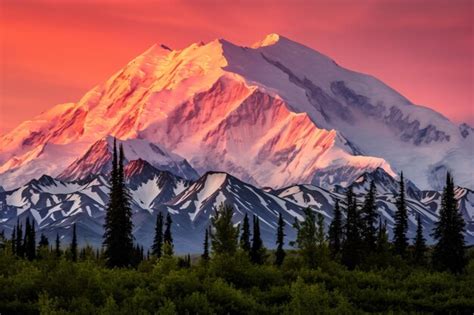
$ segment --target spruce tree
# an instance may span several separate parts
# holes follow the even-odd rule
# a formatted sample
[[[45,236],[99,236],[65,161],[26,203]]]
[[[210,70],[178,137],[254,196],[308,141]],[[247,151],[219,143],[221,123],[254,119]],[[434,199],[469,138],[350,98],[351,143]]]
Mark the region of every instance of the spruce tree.
[[[203,253],[201,256],[202,260],[207,261],[209,260],[209,240],[208,229],[205,230],[205,235],[203,245]]]
[[[218,255],[232,255],[236,254],[239,232],[238,228],[233,226],[232,220],[233,214],[233,210],[232,206],[222,203],[217,210],[215,214],[211,219],[212,226],[213,230],[210,234],[212,251]]]
[[[280,266],[281,266],[283,262],[286,255],[284,248],[283,250],[284,243],[284,239],[285,235],[284,230],[285,223],[284,221],[281,213],[279,213],[279,217],[277,231],[277,235],[276,240],[277,248],[275,254],[275,265]]]
[[[295,218],[295,221],[293,226],[297,232],[296,242],[290,242],[297,247],[306,264],[311,268],[317,268],[317,262],[318,238],[317,236],[318,230],[316,224],[316,218],[311,208],[308,207],[304,209],[305,218],[304,221],[300,222]]]
[[[253,232],[252,243],[250,253],[250,257],[252,262],[256,264],[263,264],[265,259],[265,247],[264,249],[262,238],[261,240],[260,229],[259,219],[258,217],[254,215],[253,218]]]
[[[19,219],[17,219],[16,240],[16,252],[18,257],[24,257],[23,235],[22,225],[20,224]]]
[[[160,258],[162,254],[163,240],[163,216],[161,212],[159,212],[157,216],[157,218],[155,228],[155,234],[153,243],[152,248],[152,254],[158,258]]]
[[[38,247],[41,248],[48,248],[49,246],[49,241],[47,237],[42,233],[41,232],[40,238],[40,242],[39,240]]]
[[[432,236],[437,242],[435,245],[432,258],[435,267],[440,270],[448,270],[454,273],[459,273],[463,271],[467,263],[464,235],[464,231],[465,223],[461,213],[458,209],[458,203],[455,197],[455,188],[453,179],[448,172],[446,180],[446,185],[443,192],[442,199],[442,203],[438,221],[435,226]]]
[[[32,225],[31,226],[29,218],[26,219],[25,228],[25,232],[23,244],[25,257],[29,260],[33,260],[36,256],[36,237],[35,233],[34,220]]]
[[[331,223],[329,228],[328,235],[329,248],[331,256],[334,260],[339,255],[341,250],[343,238],[343,231],[342,214],[340,209],[339,200],[336,200],[334,208],[334,217]]]
[[[386,267],[388,265],[391,254],[390,248],[390,244],[388,240],[388,238],[386,226],[386,222],[384,223],[380,217],[379,222],[379,224],[377,232],[376,251],[377,256],[378,258],[376,262],[378,266],[382,267]]]
[[[11,242],[12,250],[12,254],[15,255],[17,254],[16,249],[16,226],[14,226],[12,231]]]
[[[353,193],[352,186],[350,186],[347,191],[346,198],[347,213],[347,217],[345,227],[345,238],[342,249],[341,256],[341,260],[343,264],[351,270],[355,268],[359,264],[361,260],[361,256],[362,242],[360,230],[361,224],[360,212],[357,208],[357,203],[355,197]]]
[[[376,197],[376,187],[373,179],[370,183],[369,190],[365,198],[364,203],[362,209],[362,223],[363,221],[362,230],[362,236],[364,244],[364,250],[365,254],[369,254],[375,251],[377,235],[376,220],[377,222]]]
[[[395,253],[403,257],[407,256],[406,255],[406,250],[408,246],[408,240],[406,235],[408,228],[408,217],[406,204],[405,197],[405,189],[403,173],[401,173],[399,185],[399,191],[396,202],[396,207],[397,209],[395,214],[394,237],[394,249]]]
[[[241,237],[240,238],[240,247],[244,252],[249,253],[251,248],[250,237],[250,227],[249,223],[248,214],[246,213],[243,220]]]
[[[165,230],[163,238],[164,244],[168,245],[167,246],[167,250],[171,252],[168,253],[168,255],[173,255],[174,249],[172,234],[171,230],[172,224],[172,219],[170,214],[168,212],[167,214],[165,226]]]
[[[57,234],[55,244],[55,252],[57,258],[58,256],[58,259],[61,255],[60,242],[60,238],[58,232]]]
[[[416,236],[414,240],[414,259],[415,263],[419,265],[423,265],[425,262],[426,245],[426,241],[423,235],[423,228],[420,214],[418,214],[417,219],[417,225]]]
[[[71,257],[72,261],[75,262],[77,261],[78,253],[77,235],[76,232],[76,225],[74,222],[73,227],[73,232],[72,239],[70,247]]]
[[[105,249],[104,254],[106,261],[108,267],[124,267],[132,264],[134,251],[132,229],[133,229],[132,216],[132,210],[130,204],[130,197],[127,189],[125,183],[123,168],[123,164],[125,159],[122,145],[120,146],[119,155],[117,154],[116,141],[114,138],[113,151],[112,170],[110,178],[110,185],[109,202],[107,208],[104,227],[105,231],[103,244]]]

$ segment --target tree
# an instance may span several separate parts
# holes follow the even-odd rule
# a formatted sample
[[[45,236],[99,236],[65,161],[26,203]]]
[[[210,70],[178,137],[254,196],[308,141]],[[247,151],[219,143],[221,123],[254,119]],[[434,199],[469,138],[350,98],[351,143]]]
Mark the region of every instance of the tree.
[[[55,252],[57,258],[58,256],[58,259],[61,255],[60,242],[60,238],[58,232],[57,234],[55,244]]]
[[[233,214],[233,210],[232,206],[222,203],[217,210],[214,217],[211,218],[211,221],[213,230],[210,236],[212,249],[215,254],[219,254],[234,255],[237,249],[237,242],[239,234],[238,228],[233,226],[232,220]]]
[[[47,237],[42,233],[41,232],[40,239],[40,240],[38,244],[38,248],[48,248],[49,246],[49,241]]]
[[[376,220],[377,222],[376,199],[376,187],[373,179],[370,183],[369,190],[365,198],[364,203],[362,209],[362,223],[363,221],[362,230],[362,236],[364,244],[364,250],[366,254],[374,252],[375,250],[377,235]]]
[[[201,256],[204,261],[208,261],[209,259],[209,235],[208,230],[206,227],[205,234],[203,245],[203,252],[202,256]]]
[[[339,200],[336,200],[334,208],[334,217],[330,225],[328,233],[328,239],[330,252],[332,259],[336,258],[340,254],[343,238],[343,232],[342,215],[339,204]]]
[[[119,158],[117,154],[116,141],[114,138],[113,149],[112,170],[110,178],[110,186],[109,201],[107,208],[104,228],[105,230],[103,244],[105,249],[104,254],[106,261],[108,267],[124,267],[132,264],[134,251],[132,229],[133,229],[132,216],[132,212],[130,204],[130,197],[127,189],[125,185],[123,168],[124,158],[123,145],[120,145]]]
[[[247,213],[246,213],[243,220],[241,237],[240,238],[240,247],[244,252],[249,253],[251,248],[250,237],[250,228],[249,221]]]
[[[153,243],[152,248],[152,254],[158,258],[160,258],[162,254],[163,240],[163,216],[161,212],[159,212],[157,216],[157,218],[155,228],[155,234]]]
[[[414,240],[414,260],[416,264],[423,265],[425,262],[426,245],[426,241],[423,235],[423,228],[420,214],[418,214],[417,219],[417,225],[416,236]]]
[[[17,256],[20,257],[24,257],[23,235],[22,226],[19,221],[19,219],[17,219],[16,232],[16,247],[15,245]]]
[[[12,231],[11,242],[12,250],[12,254],[15,255],[17,254],[16,249],[16,226],[14,226]]]
[[[361,222],[360,213],[357,208],[357,203],[351,186],[348,188],[346,196],[347,213],[347,217],[345,227],[345,240],[343,244],[341,255],[341,262],[351,270],[355,268],[359,264],[361,260],[361,253],[362,241],[360,233]]]
[[[78,253],[77,235],[76,232],[76,225],[74,222],[73,227],[73,232],[72,239],[70,247],[71,257],[72,261],[75,262],[77,261]]]
[[[463,271],[467,263],[464,235],[463,235],[465,224],[464,220],[458,209],[458,203],[455,197],[455,188],[453,179],[448,172],[446,179],[446,185],[443,192],[442,199],[442,203],[438,221],[435,226],[432,236],[437,242],[435,245],[433,253],[433,261],[436,268],[440,270],[449,270],[454,273],[459,273]]]
[[[29,260],[33,260],[36,256],[36,237],[35,233],[34,220],[32,225],[31,226],[29,218],[26,219],[25,228],[25,232],[23,244],[25,257]]]
[[[250,253],[250,257],[252,262],[256,264],[263,264],[263,263],[265,259],[265,247],[264,249],[262,238],[261,240],[260,229],[259,219],[258,217],[254,215],[253,218],[253,232],[252,243]]]
[[[286,254],[283,248],[284,244],[284,239],[285,235],[284,230],[285,223],[284,221],[281,213],[279,213],[279,217],[277,231],[277,236],[276,240],[277,248],[275,254],[275,263],[277,266],[281,266],[283,262],[286,255]]]
[[[406,251],[408,244],[408,240],[406,235],[408,227],[408,217],[406,205],[405,196],[404,180],[403,173],[401,173],[399,185],[399,191],[396,202],[395,224],[393,232],[394,232],[394,249],[395,253],[403,257],[407,256],[406,255]]]
[[[170,255],[173,255],[173,241],[171,229],[172,223],[172,219],[170,214],[168,212],[167,214],[165,228],[164,236],[163,239],[165,244],[167,244],[167,250],[171,252],[167,253]]]
[[[298,248],[301,255],[305,261],[307,265],[311,268],[316,268],[317,264],[317,252],[318,244],[316,220],[315,216],[311,208],[308,207],[304,209],[305,219],[301,222],[295,219],[295,222],[293,226],[297,231],[296,241],[291,243]]]

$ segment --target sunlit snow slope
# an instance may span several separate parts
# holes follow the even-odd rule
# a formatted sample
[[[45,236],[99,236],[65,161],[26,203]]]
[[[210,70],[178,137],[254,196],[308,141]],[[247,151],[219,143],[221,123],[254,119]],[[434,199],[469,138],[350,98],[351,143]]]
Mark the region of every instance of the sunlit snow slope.
[[[327,57],[309,48],[273,33],[252,48],[237,46],[224,40],[216,40],[206,44],[194,44],[180,51],[172,51],[165,46],[155,45],[132,61],[105,82],[95,87],[76,103],[59,105],[32,120],[24,122],[14,130],[0,138],[0,185],[12,189],[44,174],[55,176],[62,174],[84,156],[94,143],[111,135],[123,140],[140,139],[186,159],[201,175],[210,170],[225,171],[255,185],[281,187],[296,183],[309,183],[325,186],[350,183],[362,173],[380,168],[393,175],[402,170],[421,188],[440,188],[447,169],[452,171],[457,183],[468,188],[474,187],[472,160],[474,153],[474,136],[434,111],[413,104],[395,91],[373,77],[346,70]]]

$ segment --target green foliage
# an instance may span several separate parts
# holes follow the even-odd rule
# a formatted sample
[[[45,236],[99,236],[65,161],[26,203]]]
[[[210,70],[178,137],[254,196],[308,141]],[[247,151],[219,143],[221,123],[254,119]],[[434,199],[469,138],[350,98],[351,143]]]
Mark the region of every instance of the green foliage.
[[[142,262],[138,269],[107,268],[94,258],[73,262],[62,257],[57,258],[54,252],[48,257],[31,261],[14,257],[9,249],[0,251],[0,309],[2,313],[35,314],[254,314],[311,314],[320,313],[349,314],[369,312],[382,313],[467,313],[474,308],[474,260],[469,263],[464,274],[460,275],[420,268],[415,268],[402,264],[395,264],[382,268],[350,271],[335,261],[326,266],[315,269],[307,267],[304,259],[295,251],[288,251],[282,266],[278,267],[271,263],[260,265],[252,264],[246,253],[238,251],[233,256],[221,255],[212,257],[206,265],[196,264],[186,267],[179,267],[177,257],[167,256]]]
[[[339,204],[339,200],[336,200],[334,210],[334,216],[329,228],[328,235],[328,244],[332,259],[337,259],[341,251],[343,239],[343,230],[342,215]]]
[[[266,256],[266,249],[264,248],[260,233],[260,222],[258,217],[254,215],[253,220],[253,232],[252,243],[250,251],[250,257],[252,262],[256,264],[263,264],[265,260]]]
[[[301,255],[305,261],[307,265],[311,268],[315,268],[317,265],[318,236],[318,229],[316,225],[316,218],[313,211],[309,208],[304,209],[305,217],[304,221],[300,222],[296,220],[293,227],[297,230],[297,236],[296,240],[294,244],[300,251]]]
[[[250,227],[249,223],[248,214],[246,213],[243,220],[242,227],[242,232],[240,238],[239,244],[241,249],[246,252],[249,253],[251,248],[250,237]]]
[[[349,187],[347,191],[346,198],[346,207],[347,217],[344,229],[345,231],[345,239],[342,248],[341,259],[342,263],[350,269],[354,269],[361,261],[361,257],[363,245],[361,234],[361,228],[362,224],[359,210],[357,209],[357,205],[355,197],[353,193],[352,187]]]
[[[238,228],[233,226],[232,220],[233,214],[233,208],[229,205],[223,203],[218,208],[215,215],[211,220],[213,231],[211,235],[212,247],[213,252],[218,255],[221,254],[233,255],[237,250],[237,242],[239,234]]]

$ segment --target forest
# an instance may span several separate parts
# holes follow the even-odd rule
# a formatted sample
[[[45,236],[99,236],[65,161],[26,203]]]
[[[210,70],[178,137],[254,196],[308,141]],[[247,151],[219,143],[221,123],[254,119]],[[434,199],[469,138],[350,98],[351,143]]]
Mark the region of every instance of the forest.
[[[362,204],[358,204],[350,186],[344,199],[336,202],[332,220],[327,230],[322,215],[308,208],[302,221],[297,220],[290,226],[280,217],[275,236],[275,249],[266,249],[261,239],[259,217],[246,215],[241,224],[235,225],[232,220],[235,210],[232,205],[223,203],[219,206],[203,236],[203,252],[179,256],[174,251],[172,215],[159,213],[156,217],[156,224],[153,247],[148,251],[133,242],[132,213],[123,177],[123,150],[114,147],[113,169],[110,178],[111,187],[102,249],[78,246],[75,225],[71,244],[62,244],[58,236],[54,242],[36,233],[34,221],[18,222],[10,236],[0,233],[0,314],[269,314],[462,313],[471,314],[474,310],[474,251],[466,246],[464,239],[465,222],[458,210],[453,178],[447,174],[439,220],[433,231],[424,231],[419,216],[416,237],[411,240],[406,237],[408,216],[405,201],[404,175],[400,175],[400,190],[397,196],[394,235],[389,241],[385,223],[378,218],[375,202],[376,189],[373,182]],[[298,233],[295,240],[286,240],[284,231],[292,227]],[[430,233],[437,242],[431,245],[426,244],[425,233]]]

